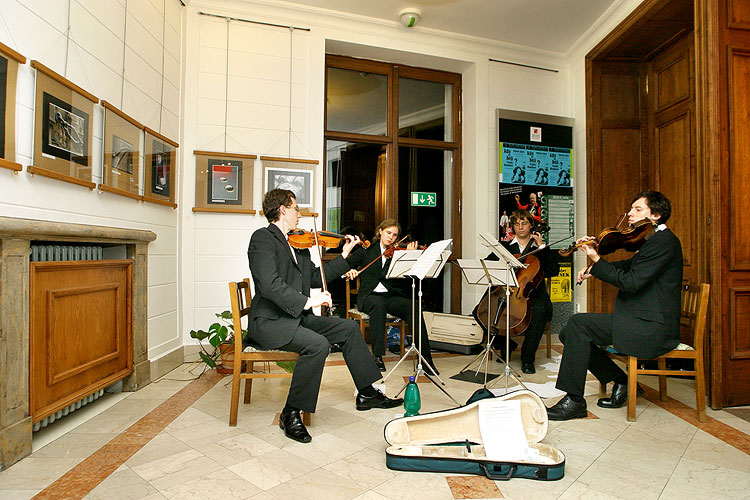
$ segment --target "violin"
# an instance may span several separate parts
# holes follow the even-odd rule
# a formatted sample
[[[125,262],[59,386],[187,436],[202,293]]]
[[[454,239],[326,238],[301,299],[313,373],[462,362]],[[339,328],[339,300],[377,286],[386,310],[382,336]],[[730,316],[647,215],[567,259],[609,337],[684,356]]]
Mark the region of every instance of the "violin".
[[[624,249],[631,252],[639,250],[654,230],[657,224],[654,220],[646,218],[636,222],[623,229],[619,229],[615,227],[606,228],[599,233],[594,240],[583,241],[579,243],[575,243],[564,249],[559,250],[559,254],[566,257],[570,255],[583,245],[591,244],[595,246],[599,255],[608,255],[620,249]],[[623,221],[623,216],[617,226]]]
[[[317,245],[327,248],[335,248],[339,246],[344,239],[348,236],[340,234],[324,231],[318,231],[316,239],[316,233],[300,229],[296,229],[288,232],[288,241],[291,246],[299,249],[310,248]],[[358,243],[366,248],[369,247],[370,241],[366,241]]]
[[[383,254],[386,258],[392,258],[396,250],[408,250],[408,243],[404,242],[403,243],[399,242],[391,245],[387,247]],[[426,250],[428,246],[426,245],[417,246],[414,250]]]

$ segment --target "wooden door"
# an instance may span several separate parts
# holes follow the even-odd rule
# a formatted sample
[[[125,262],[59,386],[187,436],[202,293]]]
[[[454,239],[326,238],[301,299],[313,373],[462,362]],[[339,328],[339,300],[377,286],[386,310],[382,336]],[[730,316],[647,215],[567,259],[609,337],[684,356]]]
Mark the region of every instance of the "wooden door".
[[[30,408],[33,423],[132,373],[132,260],[127,260],[93,261],[31,262],[30,269]]]

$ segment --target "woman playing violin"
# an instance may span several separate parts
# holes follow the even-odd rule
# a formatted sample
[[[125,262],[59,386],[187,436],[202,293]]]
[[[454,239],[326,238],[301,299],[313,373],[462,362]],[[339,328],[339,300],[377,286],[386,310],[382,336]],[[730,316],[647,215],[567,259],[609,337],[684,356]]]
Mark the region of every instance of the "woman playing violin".
[[[587,417],[587,406],[583,394],[588,370],[602,383],[614,382],[612,396],[598,400],[597,405],[603,408],[619,408],[627,402],[627,376],[597,345],[613,345],[619,353],[650,359],[659,356],[676,347],[680,340],[679,322],[683,261],[680,241],[665,225],[671,214],[670,200],[658,191],[644,191],[635,196],[628,214],[629,224],[633,225],[647,218],[658,224],[656,230],[645,242],[634,256],[625,260],[609,262],[602,258],[595,244],[584,244],[580,246],[591,262],[591,266],[578,273],[578,282],[594,277],[619,288],[612,314],[590,313],[572,315],[559,335],[564,347],[556,388],[568,393],[558,403],[548,409],[549,420],[564,420]],[[577,240],[578,244],[597,240],[590,235]]]
[[[509,242],[501,242],[511,253],[523,255],[532,251],[536,251],[534,255],[539,259],[544,277],[556,276],[559,271],[559,265],[549,248],[544,245],[540,234],[532,231],[535,221],[533,215],[526,210],[516,210],[511,214],[510,225],[514,233],[513,239]],[[534,359],[546,324],[552,317],[552,303],[543,283],[532,291],[528,298],[531,309],[531,321],[525,332],[521,352],[522,373],[531,374],[535,373]],[[503,351],[505,350],[506,340],[504,336],[497,336],[493,345]],[[511,338],[510,345],[511,353],[518,345]],[[496,255],[492,254],[487,259],[497,260]],[[497,362],[504,362],[504,359],[498,359]],[[502,358],[506,354],[502,352]]]
[[[358,275],[361,280],[357,300],[357,308],[370,316],[369,322],[371,334],[373,355],[380,370],[385,372],[385,366],[382,357],[385,353],[385,329],[386,315],[391,314],[408,322],[412,333],[414,329],[411,323],[411,299],[406,287],[410,286],[410,279],[385,279],[391,260],[391,251],[398,241],[401,227],[395,219],[386,219],[376,227],[373,244],[366,249],[361,248],[353,252],[347,260],[352,269],[346,275],[348,279],[355,279]],[[427,362],[437,371],[431,357],[430,346],[425,327],[422,321],[421,344],[421,353]],[[417,248],[417,242],[409,242],[405,249],[412,250]]]

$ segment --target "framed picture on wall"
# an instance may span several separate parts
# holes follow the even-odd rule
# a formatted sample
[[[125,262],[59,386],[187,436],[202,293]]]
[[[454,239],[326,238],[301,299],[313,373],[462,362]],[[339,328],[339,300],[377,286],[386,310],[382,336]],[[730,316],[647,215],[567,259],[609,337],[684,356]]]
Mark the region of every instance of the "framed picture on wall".
[[[254,214],[252,207],[253,168],[257,156],[233,153],[202,151],[196,150],[194,154],[196,158],[196,180],[194,212],[217,212]]]
[[[105,109],[104,120],[104,136],[103,165],[101,190],[140,199],[140,165],[141,151],[140,146],[143,126],[138,122],[106,101],[102,101],[102,105]]]
[[[22,166],[15,162],[15,128],[16,86],[18,65],[26,63],[26,58],[12,49],[0,43],[0,166],[17,172],[22,170]]]
[[[176,149],[180,146],[176,142],[145,126],[145,176],[143,200],[148,202],[159,203],[176,208],[175,197],[176,155]]]
[[[299,207],[304,208],[311,212],[314,203],[314,181],[315,167],[318,163],[317,160],[289,159],[284,158],[262,157],[264,176],[264,193],[274,189],[287,189],[294,192]]]
[[[45,176],[85,186],[92,189],[96,186],[92,180],[92,146],[93,134],[91,118],[97,98],[68,80],[36,61],[32,61],[31,66],[37,70],[36,84],[34,146],[34,165],[26,169],[29,173]]]

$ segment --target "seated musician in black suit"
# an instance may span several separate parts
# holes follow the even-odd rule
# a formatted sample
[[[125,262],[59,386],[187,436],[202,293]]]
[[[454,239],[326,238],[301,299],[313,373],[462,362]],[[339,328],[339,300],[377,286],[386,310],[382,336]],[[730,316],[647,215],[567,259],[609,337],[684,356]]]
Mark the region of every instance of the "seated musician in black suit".
[[[361,280],[357,300],[357,308],[370,316],[369,321],[373,354],[376,364],[382,372],[386,370],[382,357],[385,353],[385,331],[386,315],[391,314],[407,322],[413,332],[410,292],[411,279],[385,279],[392,260],[383,254],[389,246],[397,243],[401,228],[399,223],[393,219],[386,219],[377,226],[373,243],[366,249],[359,249],[347,259],[353,270],[346,274],[349,279],[354,279],[358,274]],[[420,352],[430,366],[438,373],[431,356],[430,345],[424,321],[422,321]],[[405,249],[417,249],[417,242],[409,242]],[[427,369],[427,374],[432,373]]]
[[[300,410],[311,413],[315,412],[325,362],[331,344],[336,343],[341,347],[344,359],[358,390],[355,409],[391,408],[401,404],[403,399],[390,399],[371,385],[382,377],[374,362],[355,322],[335,317],[324,317],[313,315],[312,308],[323,305],[331,306],[331,297],[328,291],[311,294],[311,288],[321,287],[323,280],[318,268],[311,262],[310,251],[291,248],[287,238],[289,231],[296,229],[299,219],[299,210],[294,193],[289,190],[275,189],[266,193],[263,202],[264,213],[270,224],[253,232],[248,249],[248,256],[255,289],[249,312],[247,339],[265,349],[276,349],[298,353],[299,357],[294,370],[286,403],[280,415],[279,424],[289,438],[305,443],[312,439],[301,420]],[[341,255],[324,265],[326,281],[338,278],[350,268],[345,259],[360,239],[356,237],[347,240]]]
[[[576,314],[571,317],[560,335],[564,348],[556,387],[568,394],[548,410],[549,420],[564,420],[587,417],[587,408],[583,393],[588,370],[602,383],[615,382],[611,397],[599,399],[597,405],[604,408],[619,408],[627,401],[627,376],[599,346],[612,344],[618,352],[642,358],[654,358],[675,348],[680,342],[679,322],[683,261],[680,241],[665,225],[671,214],[671,203],[662,193],[655,191],[644,191],[635,196],[628,214],[630,224],[649,217],[658,224],[656,230],[633,257],[626,260],[609,262],[600,257],[595,246],[589,244],[580,246],[592,262],[590,267],[579,272],[577,279],[578,284],[592,276],[619,288],[613,314],[594,313]],[[593,239],[590,235],[577,240],[577,244]]]
[[[526,210],[516,210],[511,214],[510,223],[515,236],[510,242],[501,242],[513,255],[523,255],[533,251],[534,255],[540,262],[544,278],[555,276],[559,273],[559,265],[555,257],[548,247],[544,245],[541,235],[537,232],[533,232],[534,222],[534,216]],[[543,281],[528,296],[528,304],[531,309],[531,320],[524,333],[524,339],[521,350],[521,357],[522,373],[531,374],[536,372],[534,364],[535,355],[544,332],[546,324],[552,318],[552,304]],[[506,339],[504,335],[497,335],[494,340],[493,345],[501,351],[501,357],[505,358]],[[510,353],[516,349],[517,343],[510,339]],[[490,254],[487,258],[491,260],[498,260],[497,256]],[[504,319],[500,317],[498,322],[503,324]],[[498,362],[504,363],[505,359],[497,359]]]

